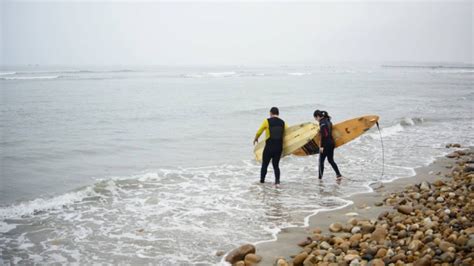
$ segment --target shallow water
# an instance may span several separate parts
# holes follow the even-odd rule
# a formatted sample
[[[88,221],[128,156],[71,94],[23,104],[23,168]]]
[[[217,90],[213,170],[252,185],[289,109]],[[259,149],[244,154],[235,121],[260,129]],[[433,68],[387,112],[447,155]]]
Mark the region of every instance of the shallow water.
[[[339,207],[347,203],[342,197],[369,190],[368,184],[412,175],[414,168],[425,165],[446,152],[444,145],[450,142],[473,145],[473,126],[474,74],[471,69],[425,69],[339,66],[335,67],[305,67],[247,68],[243,67],[169,68],[101,68],[7,69],[0,71],[0,84],[2,93],[0,154],[2,165],[0,195],[0,263],[107,262],[178,264],[216,264],[221,259],[214,255],[217,250],[226,251],[241,243],[270,239],[282,227],[303,225],[306,217],[319,209]],[[316,157],[288,157],[281,159],[282,189],[276,190],[269,185],[257,185],[259,166],[252,158],[252,138],[271,106],[279,106],[282,118],[290,124],[310,121],[315,108],[328,110],[335,123],[363,114],[378,114],[381,119],[385,163],[382,167],[382,152],[379,134],[375,128],[356,140],[336,150],[336,160],[346,179],[339,185],[335,182],[333,170],[327,165],[323,182],[317,181]],[[266,180],[270,182],[274,179],[270,170]]]

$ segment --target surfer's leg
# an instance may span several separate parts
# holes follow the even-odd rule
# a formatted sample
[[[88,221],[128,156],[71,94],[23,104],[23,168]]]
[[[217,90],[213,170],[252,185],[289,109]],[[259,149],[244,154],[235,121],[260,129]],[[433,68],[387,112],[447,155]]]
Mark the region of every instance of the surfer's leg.
[[[336,173],[337,178],[338,177],[341,177],[341,173],[340,173],[337,165],[334,160],[334,148],[330,148],[332,149],[328,149],[327,153],[328,161],[329,162]],[[326,153],[326,150],[325,151]]]
[[[272,157],[272,163],[274,171],[275,177],[275,184],[280,184],[280,172],[279,163],[281,156],[282,151],[277,151],[279,152],[275,152]]]
[[[322,179],[323,174],[324,170],[324,162],[326,158],[326,155],[327,153],[325,149],[324,152],[320,154],[319,159],[319,171],[318,178],[321,179]]]
[[[260,183],[264,183],[265,182],[265,178],[267,173],[267,169],[271,159],[271,154],[268,149],[265,148],[263,152],[262,160],[261,173]]]

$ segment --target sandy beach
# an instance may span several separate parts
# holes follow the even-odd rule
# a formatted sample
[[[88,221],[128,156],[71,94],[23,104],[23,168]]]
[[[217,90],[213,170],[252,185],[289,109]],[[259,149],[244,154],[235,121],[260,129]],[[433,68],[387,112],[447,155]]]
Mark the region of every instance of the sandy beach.
[[[463,263],[467,265],[473,262],[472,247],[466,250],[466,245],[472,245],[473,234],[472,229],[472,207],[469,203],[465,206],[467,214],[463,227],[451,229],[454,233],[448,241],[456,242],[463,231],[464,237],[455,247],[457,252],[469,253],[468,255],[455,257],[454,249],[445,252],[441,251],[444,257],[436,249],[435,256],[425,257],[425,261],[419,261],[424,256],[431,252],[428,247],[428,242],[425,249],[414,250],[413,246],[408,246],[409,251],[394,261],[395,251],[404,249],[395,247],[407,244],[422,238],[423,234],[427,235],[425,227],[419,230],[408,230],[408,240],[400,240],[392,245],[389,254],[375,260],[376,256],[371,260],[367,260],[358,252],[364,249],[358,246],[365,240],[373,243],[374,230],[383,218],[389,216],[397,216],[402,217],[400,208],[401,204],[412,205],[399,199],[413,192],[411,188],[417,188],[417,184],[431,184],[429,188],[434,190],[434,184],[446,186],[446,191],[450,191],[447,184],[454,185],[453,176],[459,177],[463,175],[470,185],[465,191],[467,195],[457,195],[452,197],[462,197],[472,204],[472,192],[468,193],[472,187],[472,176],[473,148],[461,149],[452,147],[448,144],[446,150],[449,154],[438,159],[430,165],[416,169],[416,175],[411,177],[398,179],[392,182],[372,184],[373,192],[354,195],[346,198],[348,202],[347,206],[336,210],[319,212],[308,219],[309,227],[300,228],[285,228],[277,236],[277,240],[256,244],[256,260],[261,260],[257,265],[331,265],[331,261],[337,265],[390,265],[403,265],[418,258],[414,265],[429,265],[437,262],[446,265]],[[404,223],[410,223],[410,212],[399,221],[396,229],[392,231],[389,225],[385,226],[386,230],[383,239],[378,244],[388,245],[383,240],[391,238],[394,242],[401,237],[393,233],[406,229]],[[341,246],[343,242],[348,242],[351,246],[344,248],[341,255]],[[355,234],[359,234],[356,245],[352,243]],[[438,206],[447,206],[437,197]],[[364,232],[364,222],[368,224],[369,232]],[[410,211],[412,216],[418,206],[414,205]],[[436,229],[434,229],[428,233],[436,236]],[[412,236],[415,231],[421,236]],[[336,253],[328,258],[327,253]],[[420,213],[421,218],[429,217]],[[466,234],[470,240],[467,244]],[[465,250],[460,249],[463,244]],[[244,265],[253,264],[248,262]]]

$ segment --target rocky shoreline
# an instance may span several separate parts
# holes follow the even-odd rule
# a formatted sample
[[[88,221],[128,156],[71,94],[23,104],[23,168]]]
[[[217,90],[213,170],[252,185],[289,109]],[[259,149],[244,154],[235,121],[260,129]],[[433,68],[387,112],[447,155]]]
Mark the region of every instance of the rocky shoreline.
[[[266,265],[292,265],[296,266],[329,265],[474,265],[474,150],[470,148],[466,150],[457,150],[447,155],[448,165],[444,166],[450,170],[442,176],[440,170],[435,181],[418,181],[405,187],[400,191],[394,191],[383,197],[383,200],[375,201],[373,205],[381,208],[381,212],[372,212],[370,217],[351,217],[345,222],[333,222],[326,228],[312,228],[307,236],[298,243],[292,243],[300,246],[299,251],[288,256],[274,256],[271,262],[267,259]],[[227,254],[226,261],[234,265],[247,266],[260,264],[261,258],[253,245],[245,245]],[[445,148],[460,148],[460,144],[448,144]]]

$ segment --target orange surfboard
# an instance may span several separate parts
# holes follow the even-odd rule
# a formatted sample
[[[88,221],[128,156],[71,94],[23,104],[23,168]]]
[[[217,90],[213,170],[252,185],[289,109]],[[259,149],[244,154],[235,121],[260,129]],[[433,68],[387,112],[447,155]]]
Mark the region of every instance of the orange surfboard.
[[[333,125],[332,132],[333,139],[335,140],[335,147],[338,147],[349,142],[358,137],[367,131],[379,121],[379,117],[375,115],[366,115],[341,122]],[[309,142],[305,145],[293,152],[294,155],[301,156],[305,156],[317,154],[319,153],[320,139],[320,132]]]

